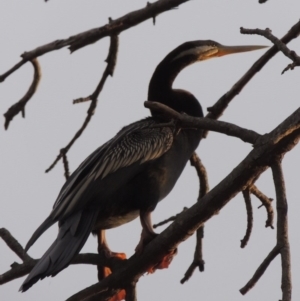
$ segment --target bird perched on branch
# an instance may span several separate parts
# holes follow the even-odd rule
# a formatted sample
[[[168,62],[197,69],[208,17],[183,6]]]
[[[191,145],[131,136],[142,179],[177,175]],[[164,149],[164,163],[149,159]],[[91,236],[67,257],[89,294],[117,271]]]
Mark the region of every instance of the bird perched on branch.
[[[159,202],[168,195],[174,186],[189,159],[201,140],[202,133],[201,129],[178,129],[163,114],[152,111],[152,116],[124,127],[116,136],[94,151],[74,172],[63,186],[54,205],[52,212],[33,234],[26,247],[26,252],[32,245],[49,227],[58,221],[59,229],[57,238],[35,266],[19,289],[24,292],[40,279],[49,276],[54,276],[68,266],[73,257],[79,253],[91,232],[97,233],[99,242],[99,252],[103,251],[108,256],[116,256],[108,247],[105,238],[105,230],[122,225],[131,221],[139,216],[142,227],[142,235],[136,250],[141,253],[143,249],[157,234],[153,230],[151,220],[151,213]],[[183,112],[194,117],[203,117],[201,105],[195,97],[189,92],[172,88],[172,84],[181,70],[192,63],[229,54],[254,50],[264,48],[264,46],[224,46],[211,40],[187,42],[181,45],[168,54],[156,68],[150,82],[148,94],[148,101],[160,102],[179,112]]]

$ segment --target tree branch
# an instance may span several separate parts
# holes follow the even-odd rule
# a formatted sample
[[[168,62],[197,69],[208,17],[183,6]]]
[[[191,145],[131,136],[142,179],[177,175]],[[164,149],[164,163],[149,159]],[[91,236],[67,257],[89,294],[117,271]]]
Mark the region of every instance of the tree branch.
[[[46,173],[53,169],[54,167],[61,158],[66,155],[72,146],[75,142],[81,135],[89,123],[91,119],[94,114],[97,104],[99,95],[103,88],[108,76],[112,76],[116,64],[118,49],[118,45],[119,45],[117,36],[112,36],[108,56],[106,60],[107,64],[106,68],[98,85],[94,92],[89,97],[91,101],[90,107],[87,112],[87,115],[82,126],[76,133],[72,139],[68,144],[68,145],[61,149],[59,154],[54,161],[46,171]],[[64,163],[65,170],[65,174],[69,173],[67,168],[66,170],[66,165]]]
[[[293,61],[293,63],[288,65],[282,72],[282,74],[286,71],[290,69],[293,70],[295,66],[300,66],[300,58],[296,53],[295,51],[291,51],[285,44],[271,33],[272,31],[268,28],[264,30],[258,29],[246,29],[242,27],[241,28],[241,33],[244,34],[254,34],[263,36],[272,42],[282,53]]]
[[[66,39],[57,40],[38,47],[30,51],[24,52],[21,56],[22,60],[8,71],[2,75],[0,75],[0,82],[2,82],[11,74],[18,69],[24,64],[29,61],[45,54],[68,46],[71,52],[73,52],[88,45],[96,42],[105,37],[116,35],[118,35],[122,32],[162,13],[170,10],[188,1],[189,0],[159,0],[141,9],[129,13],[119,18],[114,20],[103,26],[86,31],[72,36]]]
[[[245,295],[250,289],[254,287],[254,286],[258,281],[264,273],[268,267],[270,263],[274,260],[279,253],[279,249],[278,246],[275,246],[265,259],[258,268],[253,276],[244,287],[240,289],[240,293],[243,295]]]
[[[298,142],[300,138],[300,109],[298,109],[275,129],[270,133],[259,138],[255,144],[254,148],[240,164],[226,177],[197,203],[183,213],[165,230],[157,237],[145,247],[144,252],[140,255],[133,255],[121,268],[116,270],[110,275],[102,281],[91,286],[70,297],[67,301],[83,300],[87,299],[91,296],[95,296],[100,292],[109,288],[119,288],[126,287],[131,281],[136,280],[152,266],[158,262],[168,251],[176,248],[178,244],[187,239],[196,230],[211,217],[216,214],[240,191],[245,187],[249,186],[261,173],[265,171],[268,167],[278,156],[282,156],[293,148]],[[115,294],[115,289],[111,295]]]
[[[28,101],[29,101],[36,91],[41,78],[41,71],[40,66],[37,59],[32,59],[31,62],[33,66],[34,70],[34,74],[32,83],[29,88],[25,95],[16,103],[10,107],[4,115],[5,119],[5,123],[4,126],[7,131],[9,125],[11,121],[17,114],[21,112],[22,113],[22,117],[25,118],[25,107]],[[0,81],[1,83],[1,78]]]
[[[240,289],[241,294],[245,294],[257,283],[260,278],[264,273],[271,262],[275,259],[278,254],[281,254],[282,268],[282,272],[281,285],[283,296],[281,301],[291,301],[292,287],[291,274],[290,251],[288,236],[287,202],[286,198],[284,178],[280,161],[282,160],[283,154],[279,154],[273,157],[274,161],[271,166],[273,175],[274,184],[276,192],[276,197],[277,221],[277,244],[265,259],[259,267],[253,276],[249,281],[244,287]]]
[[[256,196],[262,203],[263,204],[259,207],[263,206],[266,208],[267,214],[267,218],[266,222],[265,227],[270,227],[273,229],[274,229],[273,224],[274,217],[274,213],[273,209],[272,204],[273,199],[269,198],[265,195],[254,185],[253,184],[250,188],[250,192]]]
[[[180,283],[183,284],[192,276],[196,268],[198,267],[200,272],[204,272],[205,262],[203,259],[203,248],[204,228],[204,224],[197,229],[196,236],[196,244],[193,261],[185,273],[183,278],[181,279]],[[191,165],[195,167],[200,183],[198,202],[207,194],[209,190],[209,186],[207,173],[206,169],[198,155],[194,152],[190,160]]]
[[[281,156],[278,156],[276,162],[271,166],[272,170],[276,194],[277,224],[277,244],[280,249],[282,268],[281,288],[282,290],[282,301],[291,301],[292,289],[291,270],[290,253],[290,249],[288,235],[288,218],[287,214],[288,210],[288,206],[286,196],[284,177],[281,164]]]
[[[249,81],[253,78],[255,74],[259,72],[270,59],[277,54],[279,50],[277,46],[273,46],[253,64],[247,72],[234,84],[232,88],[219,99],[212,107],[208,108],[209,113],[206,116],[207,118],[216,119],[220,118],[227,107],[234,97],[239,94]],[[298,37],[300,32],[300,21],[295,24],[281,40],[282,43],[287,44],[292,40]],[[207,130],[204,134],[205,138],[207,135]]]
[[[167,106],[157,102],[147,101],[143,103],[145,107],[150,109],[162,112],[170,118],[174,118],[178,122],[178,126],[184,128],[196,128],[213,131],[225,134],[229,136],[236,137],[242,140],[242,141],[254,144],[256,140],[261,136],[254,131],[242,128],[233,124],[221,121],[217,121],[206,118],[199,118],[190,116],[185,114],[181,114]]]
[[[248,188],[242,191],[245,202],[247,214],[247,226],[246,233],[244,237],[241,241],[241,248],[243,248],[247,245],[248,241],[249,241],[253,226],[253,213],[251,201],[250,192]]]

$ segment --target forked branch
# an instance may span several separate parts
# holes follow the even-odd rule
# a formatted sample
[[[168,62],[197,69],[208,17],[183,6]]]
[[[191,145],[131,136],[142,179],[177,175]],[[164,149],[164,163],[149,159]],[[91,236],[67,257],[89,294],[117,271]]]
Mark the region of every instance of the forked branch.
[[[291,274],[290,251],[288,235],[287,201],[286,196],[284,178],[280,161],[283,156],[279,155],[273,159],[274,160],[271,166],[272,168],[273,177],[276,194],[277,223],[277,244],[265,259],[256,271],[253,276],[249,281],[240,291],[243,295],[247,293],[258,281],[264,273],[271,262],[275,259],[277,255],[281,254],[281,260],[282,274],[281,281],[282,297],[282,301],[291,301],[292,287]]]
[[[88,97],[91,101],[90,107],[87,112],[87,115],[82,126],[76,133],[69,143],[65,147],[61,149],[58,155],[54,161],[46,171],[47,173],[54,168],[58,161],[66,155],[72,146],[75,142],[81,135],[89,123],[91,119],[94,114],[97,104],[99,95],[103,88],[108,76],[112,76],[116,64],[118,49],[119,40],[118,42],[118,36],[112,36],[108,56],[106,60],[107,64],[106,68],[103,73],[102,77],[97,87],[93,93]],[[65,164],[66,161],[64,160],[65,173],[67,176],[69,172],[68,169],[68,165]]]

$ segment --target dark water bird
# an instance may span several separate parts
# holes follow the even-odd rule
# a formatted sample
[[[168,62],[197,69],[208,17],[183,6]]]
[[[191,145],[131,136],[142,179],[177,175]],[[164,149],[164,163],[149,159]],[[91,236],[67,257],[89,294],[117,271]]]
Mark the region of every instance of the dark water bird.
[[[69,265],[74,256],[78,254],[91,232],[97,233],[101,249],[109,256],[114,254],[108,248],[105,238],[104,231],[131,221],[139,216],[142,227],[142,234],[137,250],[142,251],[143,247],[156,236],[153,230],[151,220],[151,213],[159,202],[168,195],[174,186],[189,159],[201,140],[202,131],[198,129],[179,129],[171,125],[166,117],[152,110],[152,116],[129,125],[120,130],[113,138],[97,149],[77,168],[63,186],[54,205],[51,213],[33,234],[26,246],[26,252],[32,245],[49,227],[58,221],[59,229],[57,238],[35,266],[19,289],[24,292],[40,279],[49,276],[54,276]],[[159,102],[168,106],[179,112],[183,112],[194,117],[203,117],[201,105],[195,97],[189,92],[172,88],[172,84],[181,70],[192,63],[229,54],[254,50],[264,48],[264,46],[224,46],[211,40],[186,42],[169,53],[156,68],[150,82],[147,100]]]

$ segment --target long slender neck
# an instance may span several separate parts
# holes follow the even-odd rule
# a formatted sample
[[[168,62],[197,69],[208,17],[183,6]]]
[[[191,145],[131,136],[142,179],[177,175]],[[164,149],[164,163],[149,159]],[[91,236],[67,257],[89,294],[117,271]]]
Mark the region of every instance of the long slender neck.
[[[193,57],[181,59],[176,57],[178,53],[178,49],[176,49],[168,54],[165,58],[156,68],[154,72],[150,81],[148,93],[148,100],[162,103],[174,109],[179,112],[184,112],[190,115],[198,117],[202,117],[203,115],[201,106],[196,98],[190,93],[186,91],[182,90],[178,90],[172,89],[173,82],[182,69],[191,64],[195,61]],[[152,115],[155,115],[155,112],[151,111]]]

